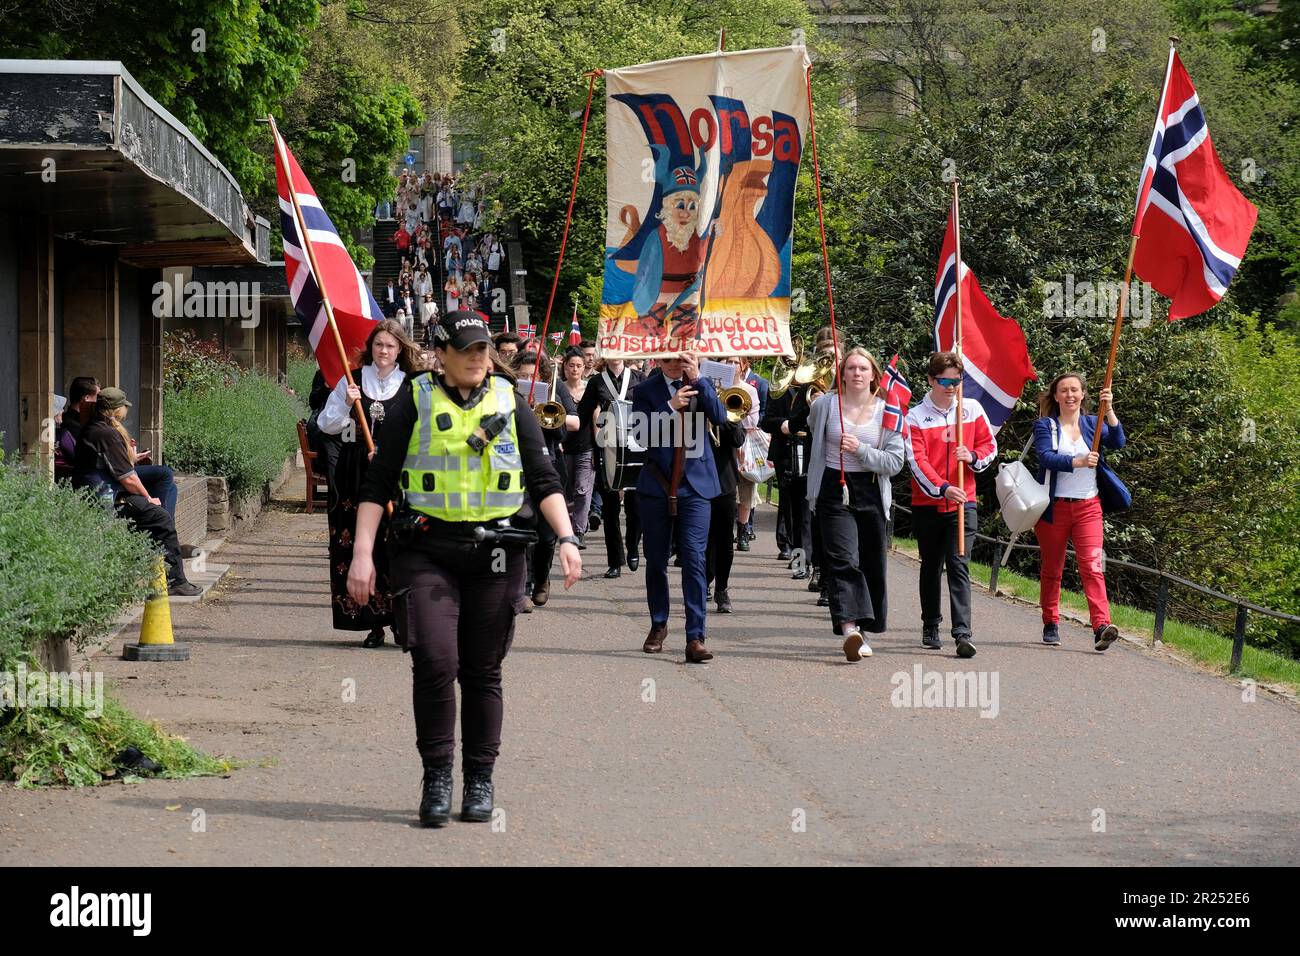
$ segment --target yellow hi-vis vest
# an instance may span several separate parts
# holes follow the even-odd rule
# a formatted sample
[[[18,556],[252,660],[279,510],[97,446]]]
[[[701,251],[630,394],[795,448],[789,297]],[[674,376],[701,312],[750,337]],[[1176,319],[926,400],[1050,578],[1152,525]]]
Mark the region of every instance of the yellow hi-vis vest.
[[[411,388],[418,416],[408,444],[401,480],[407,504],[413,510],[448,522],[485,521],[511,516],[520,510],[524,502],[523,470],[515,420],[515,392],[507,379],[493,374],[476,404],[463,409],[451,399],[431,373],[413,378]],[[496,412],[508,417],[508,423],[480,455],[466,443],[485,416]]]

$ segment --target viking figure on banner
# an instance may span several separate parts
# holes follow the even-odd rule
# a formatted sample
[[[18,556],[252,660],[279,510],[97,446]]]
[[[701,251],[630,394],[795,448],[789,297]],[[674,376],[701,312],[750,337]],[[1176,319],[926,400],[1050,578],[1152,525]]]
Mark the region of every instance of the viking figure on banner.
[[[636,270],[632,301],[644,334],[677,338],[693,337],[697,334],[700,279],[706,245],[699,234],[700,206],[699,182],[704,170],[683,164],[673,164],[669,149],[661,144],[650,144],[654,157],[657,187],[662,197],[655,216],[659,226],[642,247]]]

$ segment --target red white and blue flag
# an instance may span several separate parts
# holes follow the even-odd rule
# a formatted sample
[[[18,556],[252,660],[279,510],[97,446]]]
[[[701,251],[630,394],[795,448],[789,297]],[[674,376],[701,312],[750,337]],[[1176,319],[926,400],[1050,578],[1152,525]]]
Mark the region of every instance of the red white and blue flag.
[[[1233,184],[1213,147],[1197,93],[1175,49],[1171,51],[1156,121],[1139,187],[1132,235],[1139,236],[1134,258],[1134,272],[1171,301],[1169,320],[1196,315],[1211,308],[1223,297],[1244,255],[1257,218],[1257,210]]]
[[[322,289],[328,297],[343,345],[351,364],[356,362],[375,323],[383,318],[382,310],[354,264],[334,225],[323,208],[312,186],[276,130],[276,172],[287,283],[296,313],[306,329],[326,383],[332,388],[344,374],[345,368],[329,325],[322,297]],[[289,191],[290,180],[306,226],[306,234],[321,275],[313,275]]]
[[[575,306],[568,338],[568,344],[571,346],[577,346],[581,344],[582,340],[582,334],[577,315],[577,309]]]
[[[1028,352],[1024,334],[1016,320],[1000,315],[983,293],[975,276],[965,264],[961,263],[962,358],[964,367],[962,397],[977,400],[983,408],[995,434],[1010,416],[1026,383],[1038,379]],[[936,351],[955,350],[958,280],[954,216],[950,210],[936,278],[934,339]]]
[[[884,428],[900,432],[905,431],[906,416],[909,409],[912,392],[906,380],[896,366],[899,355],[895,354],[884,373],[885,398],[886,402],[882,424]]]
[[[564,332],[560,332],[556,332],[550,333],[550,339],[558,345],[562,340],[564,336]]]
[[[536,328],[534,324],[520,324],[517,328],[517,333],[524,342],[532,339],[536,336]]]

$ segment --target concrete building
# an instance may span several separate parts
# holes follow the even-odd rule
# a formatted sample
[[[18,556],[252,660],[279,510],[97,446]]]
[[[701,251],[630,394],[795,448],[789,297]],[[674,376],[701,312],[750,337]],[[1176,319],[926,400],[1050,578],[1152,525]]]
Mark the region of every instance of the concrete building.
[[[163,271],[222,265],[255,266],[269,261],[269,225],[251,214],[235,179],[189,130],[152,99],[119,62],[0,60],[0,321],[0,426],[5,454],[50,469],[53,397],[77,374],[123,388],[134,404],[127,425],[144,447],[163,452],[162,334],[173,305]]]

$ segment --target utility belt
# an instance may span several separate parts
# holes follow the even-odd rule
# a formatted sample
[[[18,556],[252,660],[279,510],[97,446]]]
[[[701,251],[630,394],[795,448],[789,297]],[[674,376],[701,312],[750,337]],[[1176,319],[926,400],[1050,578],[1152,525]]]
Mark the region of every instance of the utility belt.
[[[539,539],[535,528],[517,527],[511,523],[511,517],[481,522],[448,522],[413,510],[402,503],[389,521],[389,534],[391,543],[400,548],[414,547],[432,554],[436,557],[461,558],[480,553],[481,549],[499,547],[522,550]]]

